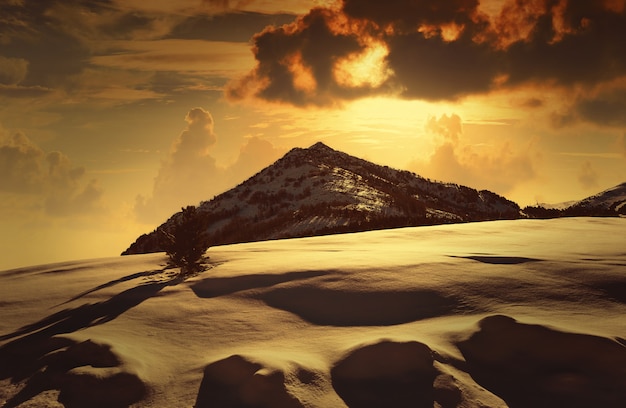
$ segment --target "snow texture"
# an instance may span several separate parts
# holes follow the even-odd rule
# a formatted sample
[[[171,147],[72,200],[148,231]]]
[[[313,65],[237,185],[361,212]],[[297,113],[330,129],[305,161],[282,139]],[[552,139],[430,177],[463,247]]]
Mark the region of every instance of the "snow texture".
[[[0,407],[351,407],[626,407],[626,220],[622,218],[564,218],[551,220],[513,220],[407,228],[211,247],[209,269],[185,280],[176,277],[176,270],[167,269],[164,253],[79,261],[0,271]]]

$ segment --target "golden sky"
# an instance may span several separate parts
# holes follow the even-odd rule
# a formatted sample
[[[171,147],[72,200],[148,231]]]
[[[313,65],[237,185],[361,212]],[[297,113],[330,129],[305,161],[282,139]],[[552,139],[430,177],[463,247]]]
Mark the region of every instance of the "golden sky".
[[[183,205],[196,204],[235,186],[291,149],[322,141],[336,149],[379,163],[412,171],[429,178],[488,189],[524,205],[580,199],[626,181],[626,0],[526,0],[508,1],[448,0],[337,0],[154,0],[0,0],[0,269],[61,260],[118,255],[140,234],[151,231]]]

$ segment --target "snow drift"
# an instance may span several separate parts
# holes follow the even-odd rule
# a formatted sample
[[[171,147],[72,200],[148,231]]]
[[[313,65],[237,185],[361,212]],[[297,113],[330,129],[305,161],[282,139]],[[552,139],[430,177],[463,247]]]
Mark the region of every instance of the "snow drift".
[[[0,407],[351,407],[555,407],[626,407],[626,235],[626,220],[618,218],[573,218],[549,220],[515,220],[399,229],[232,245],[209,249],[210,269],[184,281],[168,268],[163,253],[45,265],[0,272]]]

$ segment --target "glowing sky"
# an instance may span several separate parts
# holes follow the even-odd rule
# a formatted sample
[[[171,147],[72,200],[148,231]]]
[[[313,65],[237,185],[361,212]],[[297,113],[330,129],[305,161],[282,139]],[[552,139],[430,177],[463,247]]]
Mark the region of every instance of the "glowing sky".
[[[409,1],[347,0],[340,1],[270,0],[50,0],[0,0],[0,268],[62,260],[117,255],[140,234],[151,231],[183,205],[196,204],[236,185],[296,146],[307,147],[320,140],[336,149],[396,168],[408,169],[426,177],[492,190],[523,205],[580,199],[626,181],[626,0]]]

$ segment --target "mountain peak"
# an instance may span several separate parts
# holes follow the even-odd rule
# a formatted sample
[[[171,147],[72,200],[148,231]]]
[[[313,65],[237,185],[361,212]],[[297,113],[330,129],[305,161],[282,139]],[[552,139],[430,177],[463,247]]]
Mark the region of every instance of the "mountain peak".
[[[318,142],[308,148],[308,150],[319,151],[333,151],[335,150],[331,148],[322,142],[320,141],[318,141]]]
[[[310,236],[386,228],[520,217],[518,205],[488,191],[479,191],[455,184],[433,182],[409,172],[378,165],[334,149],[319,141],[308,148],[294,148],[276,162],[234,188],[208,201],[201,203],[198,209],[206,226],[207,239],[214,245],[272,239]],[[162,247],[157,232],[141,236],[124,254],[161,251]],[[168,231],[176,222],[176,214],[158,228]]]

